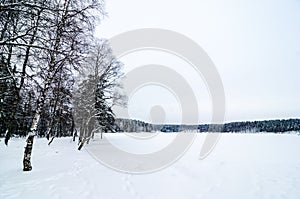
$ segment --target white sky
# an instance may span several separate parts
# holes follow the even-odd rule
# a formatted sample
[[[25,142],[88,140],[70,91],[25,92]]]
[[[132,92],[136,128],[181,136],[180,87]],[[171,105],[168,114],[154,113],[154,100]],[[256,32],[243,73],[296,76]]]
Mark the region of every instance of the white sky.
[[[224,1],[210,0],[117,0],[106,0],[106,7],[109,16],[103,20],[96,33],[98,37],[108,38],[130,30],[142,28],[162,28],[172,30],[185,35],[199,44],[208,54],[218,69],[224,85],[226,97],[226,121],[247,120],[256,120],[276,118],[289,118],[300,117],[300,0],[228,0]],[[149,95],[155,94],[165,96],[160,89],[149,88],[142,91],[138,91],[133,95],[129,107],[130,117],[147,121],[151,120],[149,114],[151,107],[160,102],[150,100]],[[125,65],[125,72],[130,70],[134,65],[151,64],[151,63],[171,65],[176,69],[181,63],[176,59],[163,54],[159,55],[155,52],[146,52],[142,55],[134,54],[121,59]],[[199,86],[203,88],[200,93],[195,92],[200,105],[200,122],[209,122],[211,115],[210,99],[202,81],[189,78],[193,76],[192,71],[191,74],[185,74],[193,88],[197,90]],[[171,96],[169,101],[163,98],[160,103],[171,105],[172,114],[168,114],[169,110],[166,106],[166,122],[180,122],[180,108]]]

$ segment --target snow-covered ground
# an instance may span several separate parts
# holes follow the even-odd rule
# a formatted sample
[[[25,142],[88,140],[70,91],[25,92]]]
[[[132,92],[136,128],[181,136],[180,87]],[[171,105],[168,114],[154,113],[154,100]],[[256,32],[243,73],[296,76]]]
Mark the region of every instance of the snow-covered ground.
[[[290,135],[260,134],[223,134],[214,151],[205,160],[199,160],[199,153],[206,134],[198,134],[194,143],[183,157],[169,167],[154,173],[137,175],[121,173],[102,165],[91,156],[86,148],[78,152],[76,143],[71,142],[71,138],[55,139],[51,146],[47,145],[47,139],[35,139],[32,160],[33,170],[29,172],[22,172],[22,159],[25,140],[15,138],[10,141],[9,147],[4,146],[3,138],[0,142],[0,199],[20,198],[25,199],[62,199],[75,198],[83,199],[87,198],[104,199],[156,199],[160,198],[181,199],[198,199],[202,198],[209,199],[217,199],[221,198],[236,199],[269,198],[300,199],[300,136],[294,134]],[[119,143],[121,148],[128,151],[137,150],[145,153],[155,150],[161,146],[149,143],[143,150],[137,140],[133,142],[125,134],[105,134],[115,144]],[[161,138],[166,143],[173,139],[176,134],[162,134]]]

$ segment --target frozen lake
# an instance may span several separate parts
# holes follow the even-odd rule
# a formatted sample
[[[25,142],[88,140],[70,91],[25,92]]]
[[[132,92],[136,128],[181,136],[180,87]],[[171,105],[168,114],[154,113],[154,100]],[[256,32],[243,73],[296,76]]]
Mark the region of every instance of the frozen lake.
[[[184,198],[189,199],[217,199],[222,198],[235,199],[250,199],[255,198],[272,199],[281,198],[300,199],[300,136],[293,134],[223,134],[212,153],[205,160],[199,160],[199,154],[206,134],[197,134],[195,141],[182,158],[168,167],[153,173],[136,175],[118,172],[103,165],[94,159],[85,147],[81,151],[77,151],[77,143],[71,142],[71,137],[55,139],[49,147],[45,138],[38,138],[34,141],[32,160],[33,170],[29,172],[22,172],[22,159],[25,143],[25,139],[12,138],[7,148],[2,138],[0,144],[0,199],[26,198],[31,199],[37,198],[48,199],[88,198],[123,199],[152,199],[163,198],[180,199]],[[108,139],[119,148],[130,153],[146,154],[157,151],[172,142],[176,134],[169,133],[156,136],[149,141],[141,140],[135,140],[123,134],[104,134]],[[101,144],[102,141],[98,139],[90,144]],[[115,154],[108,154],[113,159]],[[101,148],[105,151],[105,145]]]

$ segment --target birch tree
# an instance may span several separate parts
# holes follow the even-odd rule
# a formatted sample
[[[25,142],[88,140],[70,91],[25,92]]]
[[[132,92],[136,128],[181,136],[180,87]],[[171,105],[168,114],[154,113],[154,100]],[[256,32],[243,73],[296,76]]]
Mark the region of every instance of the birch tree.
[[[1,32],[0,37],[0,49],[6,68],[13,65],[15,69],[9,75],[13,78],[16,90],[16,99],[12,102],[13,108],[10,114],[10,118],[15,118],[17,109],[20,104],[20,94],[24,86],[25,81],[29,81],[36,84],[36,103],[27,143],[24,154],[23,167],[24,172],[32,169],[30,161],[33,140],[37,132],[37,128],[40,121],[41,115],[47,96],[51,90],[51,86],[58,74],[62,72],[66,67],[70,67],[75,70],[79,68],[85,55],[89,48],[90,42],[93,37],[93,31],[97,17],[102,11],[102,2],[95,0],[55,0],[51,1],[41,0],[42,1],[30,0],[19,1],[11,0],[2,0],[0,6],[0,14],[1,18],[0,27]],[[10,128],[7,128],[6,133],[7,141],[11,135]],[[10,122],[8,126],[12,126],[14,122]]]
[[[85,142],[91,138],[95,132],[103,131],[108,132],[115,132],[115,116],[111,108],[116,104],[122,104],[124,101],[124,95],[117,89],[121,87],[119,80],[123,75],[121,71],[122,63],[114,56],[107,40],[95,40],[95,44],[89,53],[86,59],[86,63],[80,72],[79,78],[81,79],[79,86],[75,93],[74,110],[75,119],[77,128],[79,128],[80,135],[79,139],[80,143],[79,149],[81,149]]]

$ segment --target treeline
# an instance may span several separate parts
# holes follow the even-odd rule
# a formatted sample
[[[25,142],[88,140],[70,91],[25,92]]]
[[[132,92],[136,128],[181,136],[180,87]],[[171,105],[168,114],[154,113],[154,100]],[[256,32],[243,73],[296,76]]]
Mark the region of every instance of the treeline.
[[[121,119],[119,118],[115,120],[115,127],[118,132],[150,132],[156,130],[154,127],[154,125],[141,121],[137,120],[125,119]]]
[[[275,120],[238,122],[227,123],[223,125],[218,124],[214,124],[188,125],[175,125],[173,124],[157,125],[146,123],[141,121],[125,119],[117,119],[118,131],[123,132],[123,131],[128,132],[154,132],[152,131],[171,132],[193,131],[202,132],[235,132],[250,133],[267,132],[282,133],[292,131],[300,131],[300,119]]]
[[[300,119],[290,119],[286,120],[271,120],[263,121],[243,122],[236,122],[225,124],[223,128],[223,132],[254,132],[252,133],[259,132],[274,132],[276,133],[294,131],[300,131]]]

